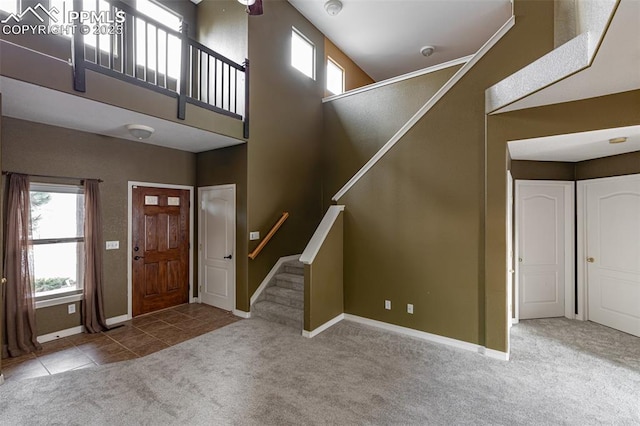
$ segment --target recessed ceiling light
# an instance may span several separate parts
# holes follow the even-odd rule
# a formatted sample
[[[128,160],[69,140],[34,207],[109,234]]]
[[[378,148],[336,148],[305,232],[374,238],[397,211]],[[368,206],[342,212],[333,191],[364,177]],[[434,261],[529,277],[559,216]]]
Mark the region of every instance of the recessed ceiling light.
[[[618,137],[610,139],[609,138],[609,143],[612,144],[616,144],[623,143],[627,141],[627,137]]]

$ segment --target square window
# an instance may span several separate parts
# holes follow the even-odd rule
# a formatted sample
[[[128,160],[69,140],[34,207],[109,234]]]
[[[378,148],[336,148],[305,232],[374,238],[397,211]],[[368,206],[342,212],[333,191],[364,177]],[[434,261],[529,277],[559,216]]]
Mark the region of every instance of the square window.
[[[8,14],[14,14],[18,12],[18,0],[7,0],[5,1],[0,1],[0,9]]]
[[[315,79],[315,46],[304,36],[294,28],[292,30],[291,59],[291,65],[310,78]]]
[[[327,63],[327,81],[326,88],[330,93],[335,94],[340,94],[344,93],[344,69],[341,67],[334,61],[330,58],[328,58]]]
[[[43,184],[32,183],[30,188],[34,279],[36,298],[47,298],[58,296],[62,293],[76,293],[81,292],[82,288],[84,256],[84,195],[81,188],[76,186]]]

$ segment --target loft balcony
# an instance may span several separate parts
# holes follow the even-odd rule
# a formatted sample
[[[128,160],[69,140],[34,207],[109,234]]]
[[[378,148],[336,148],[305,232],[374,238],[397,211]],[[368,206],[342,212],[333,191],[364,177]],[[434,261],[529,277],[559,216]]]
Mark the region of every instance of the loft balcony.
[[[118,0],[58,0],[60,8],[35,10],[46,19],[41,23],[30,9],[13,14],[0,12],[3,29],[0,50],[0,86],[4,115],[117,137],[130,138],[126,130],[127,123],[142,123],[167,132],[157,132],[150,143],[196,152],[242,143],[249,135],[248,107],[249,103],[249,60],[240,64],[216,52],[194,39],[186,22],[163,23]]]

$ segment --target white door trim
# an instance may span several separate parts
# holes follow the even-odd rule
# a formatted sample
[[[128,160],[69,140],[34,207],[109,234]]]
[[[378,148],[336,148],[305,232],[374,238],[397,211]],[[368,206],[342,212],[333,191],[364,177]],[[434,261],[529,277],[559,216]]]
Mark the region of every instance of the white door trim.
[[[586,215],[587,206],[586,191],[587,185],[600,182],[627,181],[638,179],[640,174],[633,174],[631,175],[617,176],[577,181],[577,190],[576,188],[577,201],[576,205],[577,209],[577,295],[578,302],[577,304],[578,310],[576,319],[588,321],[588,295],[587,278],[586,246],[587,238]]]
[[[133,188],[137,186],[146,187],[150,187],[166,189],[180,189],[189,191],[189,278],[189,303],[193,303],[196,301],[193,296],[193,249],[194,242],[193,221],[194,187],[192,186],[157,183],[134,181],[128,181],[127,185],[128,191],[127,212],[128,216],[127,221],[127,290],[128,297],[127,310],[127,319],[132,319],[132,194]]]
[[[536,186],[545,186],[551,184],[564,185],[565,204],[564,208],[565,236],[566,253],[565,260],[565,317],[571,319],[576,318],[574,306],[575,306],[575,282],[574,278],[575,252],[575,243],[574,232],[575,228],[574,207],[574,193],[575,183],[571,181],[529,180],[521,180],[517,179],[515,182],[515,188],[514,201],[518,199],[521,185]],[[514,323],[519,323],[519,289],[520,285],[519,280],[519,260],[520,256],[519,249],[519,224],[516,220],[514,224],[515,234],[515,242],[514,246],[515,252],[515,274],[514,278],[515,304],[515,318]],[[515,202],[516,208],[515,217],[518,218],[518,202]]]
[[[237,224],[236,197],[236,184],[225,184],[223,185],[216,185],[212,186],[198,187],[198,238],[199,242],[198,249],[198,299],[200,299],[200,293],[202,289],[203,282],[202,271],[202,250],[201,250],[203,238],[202,233],[203,227],[201,222],[202,220],[201,208],[202,198],[202,191],[231,189],[233,192],[234,229],[233,236],[233,254],[232,259],[233,283],[231,287],[233,294],[232,298],[233,302],[233,313],[239,316],[243,316],[243,312],[237,310],[237,278],[236,273],[237,247],[237,234],[236,230]]]

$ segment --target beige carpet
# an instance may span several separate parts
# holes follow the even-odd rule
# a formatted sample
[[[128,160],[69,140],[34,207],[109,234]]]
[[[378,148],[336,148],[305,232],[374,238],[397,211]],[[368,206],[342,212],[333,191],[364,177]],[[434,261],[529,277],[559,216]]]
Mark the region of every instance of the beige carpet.
[[[489,359],[477,354],[416,340],[345,321],[311,340],[302,337],[289,328],[257,319],[239,322],[141,359],[0,385],[0,425],[41,424],[150,424],[223,424],[246,425],[329,424],[343,425],[362,424],[396,425],[485,424],[580,425],[599,424],[640,425],[640,339],[594,324],[561,319],[526,321],[516,326],[512,334],[512,362]]]

